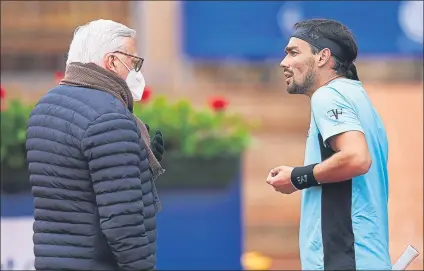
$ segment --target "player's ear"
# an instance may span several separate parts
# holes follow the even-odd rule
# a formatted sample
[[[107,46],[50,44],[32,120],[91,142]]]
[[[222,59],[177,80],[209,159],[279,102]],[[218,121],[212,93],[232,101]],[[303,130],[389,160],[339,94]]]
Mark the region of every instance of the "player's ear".
[[[324,48],[324,49],[320,51],[317,55],[318,59],[317,60],[318,67],[322,67],[323,66],[330,60],[331,56],[331,52],[328,48]]]

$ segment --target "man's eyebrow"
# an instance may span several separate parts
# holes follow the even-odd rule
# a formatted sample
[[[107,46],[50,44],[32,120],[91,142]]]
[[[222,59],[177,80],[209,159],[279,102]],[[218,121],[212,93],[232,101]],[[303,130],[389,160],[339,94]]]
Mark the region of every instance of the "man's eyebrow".
[[[288,52],[294,50],[299,48],[296,46],[288,46],[285,48],[285,52]]]

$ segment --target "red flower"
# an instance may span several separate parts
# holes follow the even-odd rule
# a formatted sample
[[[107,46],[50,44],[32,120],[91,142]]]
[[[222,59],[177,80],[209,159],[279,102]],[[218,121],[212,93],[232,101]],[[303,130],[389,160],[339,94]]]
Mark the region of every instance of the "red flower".
[[[146,86],[145,86],[143,94],[141,100],[141,102],[148,102],[151,96],[152,92],[150,87]]]
[[[5,109],[4,99],[6,95],[6,93],[5,89],[1,86],[0,87],[0,111],[6,110]]]
[[[221,97],[217,97],[210,99],[209,103],[213,110],[217,112],[225,110],[229,102],[225,99]]]
[[[54,77],[57,84],[61,83],[60,82],[64,77],[64,73],[59,71],[57,73],[56,71]]]
[[[0,90],[0,97],[2,101],[5,97],[6,95],[6,91],[5,90],[1,85]]]

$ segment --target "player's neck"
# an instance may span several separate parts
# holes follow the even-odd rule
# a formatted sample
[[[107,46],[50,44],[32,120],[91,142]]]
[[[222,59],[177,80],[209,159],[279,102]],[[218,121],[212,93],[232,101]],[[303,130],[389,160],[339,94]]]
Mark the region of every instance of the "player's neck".
[[[321,86],[321,87],[326,85],[330,83],[332,81],[338,78],[340,78],[344,76],[342,75],[333,75],[333,76],[325,81]]]
[[[334,80],[338,78],[344,77],[342,75],[338,75],[334,73],[332,73],[326,76],[321,77],[318,81],[315,87],[313,88],[314,90],[309,93],[308,94],[309,97],[312,97],[313,93],[320,88],[328,84]]]

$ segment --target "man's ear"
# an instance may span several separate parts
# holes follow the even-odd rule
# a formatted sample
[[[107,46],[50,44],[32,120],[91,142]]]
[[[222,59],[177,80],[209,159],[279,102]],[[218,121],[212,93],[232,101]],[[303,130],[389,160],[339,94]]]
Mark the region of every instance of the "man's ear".
[[[108,54],[106,56],[105,54],[103,61],[104,59],[104,65],[105,69],[111,71],[116,72],[115,57],[114,55]]]
[[[324,48],[324,49],[320,51],[317,55],[318,59],[317,58],[317,63],[318,67],[322,67],[327,64],[330,60],[331,56],[331,52],[328,48]]]

